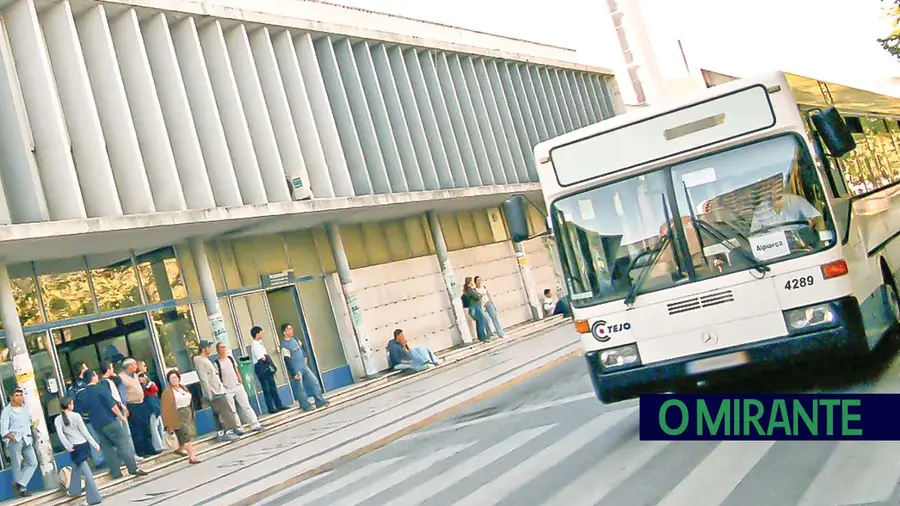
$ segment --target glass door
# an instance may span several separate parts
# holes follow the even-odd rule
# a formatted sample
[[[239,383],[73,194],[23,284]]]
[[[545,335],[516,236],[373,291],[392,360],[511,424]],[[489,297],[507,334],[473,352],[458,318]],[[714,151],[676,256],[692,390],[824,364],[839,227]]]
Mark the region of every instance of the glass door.
[[[255,325],[263,328],[263,343],[269,356],[274,360],[278,370],[275,376],[276,385],[280,387],[288,383],[279,343],[280,336],[271,317],[265,292],[256,292],[249,294],[232,297],[233,312],[236,320],[237,330],[241,335],[244,346],[242,350],[245,356],[249,356],[250,331]],[[257,383],[257,393],[262,391]]]

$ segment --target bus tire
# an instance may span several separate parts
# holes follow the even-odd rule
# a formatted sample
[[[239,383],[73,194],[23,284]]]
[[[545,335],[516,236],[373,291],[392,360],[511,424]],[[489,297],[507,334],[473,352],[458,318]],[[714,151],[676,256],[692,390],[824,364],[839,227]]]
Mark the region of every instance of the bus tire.
[[[890,269],[884,259],[881,259],[881,266],[885,290],[887,310],[891,319],[891,329],[896,331],[900,323],[900,294],[897,289],[896,283],[893,275]]]

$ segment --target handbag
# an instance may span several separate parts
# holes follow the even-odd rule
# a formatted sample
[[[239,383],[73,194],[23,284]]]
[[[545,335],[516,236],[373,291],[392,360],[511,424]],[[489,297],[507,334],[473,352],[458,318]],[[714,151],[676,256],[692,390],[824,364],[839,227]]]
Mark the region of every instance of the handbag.
[[[278,370],[270,356],[266,355],[266,361],[267,369],[273,376]]]
[[[176,434],[172,431],[173,432],[165,432],[165,443],[169,449],[175,449],[177,450],[180,446],[178,439]]]

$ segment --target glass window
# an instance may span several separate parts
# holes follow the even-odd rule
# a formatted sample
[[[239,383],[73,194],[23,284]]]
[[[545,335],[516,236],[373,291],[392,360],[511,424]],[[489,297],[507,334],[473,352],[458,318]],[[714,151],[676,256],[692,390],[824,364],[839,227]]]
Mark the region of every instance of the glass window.
[[[138,255],[136,259],[141,282],[147,302],[151,304],[164,301],[179,300],[187,298],[187,292],[179,263],[176,258],[175,252],[172,247],[168,247]]]
[[[233,324],[233,320],[227,299],[223,297],[218,299],[219,307],[225,323],[229,341],[229,347],[239,355],[245,354],[240,348],[238,337]],[[192,304],[195,319],[198,333],[201,339],[213,340],[212,331],[205,307],[204,302],[197,302]],[[245,344],[250,342],[245,339]]]
[[[175,307],[151,312],[150,317],[157,332],[166,369],[176,368],[181,372],[188,372],[193,370],[193,357],[199,353],[199,342],[197,332],[191,317],[191,310],[189,305],[185,304]]]
[[[236,318],[243,341],[249,345],[250,341],[249,332],[254,325],[263,328],[263,342],[269,355],[278,363],[278,371],[276,375],[276,384],[285,384],[287,380],[278,342],[279,337],[270,319],[265,293],[258,292],[252,294],[232,298]],[[246,348],[243,353],[248,353]]]
[[[820,251],[835,244],[836,236],[825,202],[824,192],[810,154],[797,136],[787,135],[725,151],[562,198],[551,205],[561,257],[573,305],[580,307],[665,288],[681,283],[739,271]],[[675,203],[669,201],[669,194],[675,195]]]
[[[31,262],[23,264],[17,264],[9,266],[8,270],[19,317],[21,326],[26,327],[38,324],[43,323],[43,318],[40,306],[40,301],[37,295],[37,289],[34,277]],[[0,329],[3,328],[2,322],[0,322]]]
[[[72,258],[50,262],[35,262],[35,268],[42,297],[49,321],[55,321],[96,313],[85,263],[84,258]]]
[[[137,273],[130,253],[120,253],[115,254],[88,256],[86,259],[98,305],[101,312],[118,310],[136,306],[141,304]]]

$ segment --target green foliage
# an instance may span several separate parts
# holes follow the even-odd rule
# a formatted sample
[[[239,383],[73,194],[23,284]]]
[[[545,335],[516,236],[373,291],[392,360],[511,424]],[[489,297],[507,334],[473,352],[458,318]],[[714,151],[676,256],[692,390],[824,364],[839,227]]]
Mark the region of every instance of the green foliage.
[[[894,0],[889,7],[886,8],[887,15],[891,17],[893,21],[893,31],[886,37],[877,39],[877,40],[887,52],[899,59],[900,59],[900,0]]]

